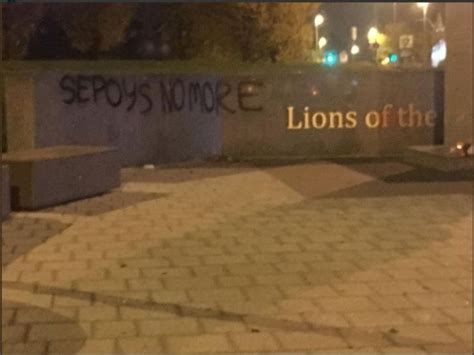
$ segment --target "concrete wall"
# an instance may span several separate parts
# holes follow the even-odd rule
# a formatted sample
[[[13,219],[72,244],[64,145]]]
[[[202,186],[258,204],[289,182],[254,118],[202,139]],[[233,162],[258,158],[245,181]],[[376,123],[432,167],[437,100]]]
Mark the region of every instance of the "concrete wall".
[[[472,26],[473,16],[472,18],[473,7],[472,3],[446,3],[446,28],[448,52],[445,73],[445,108],[446,106],[445,117],[446,143],[452,145],[458,141],[473,142],[472,80],[473,79],[472,62]]]
[[[305,72],[275,76],[265,75],[254,77],[257,82],[262,83],[262,87],[257,87],[262,111],[250,112],[240,115],[224,115],[223,120],[223,149],[226,154],[246,157],[283,156],[373,156],[399,154],[405,146],[423,144],[434,144],[442,139],[442,98],[438,94],[442,87],[442,72],[424,71],[399,72],[391,71],[335,71],[312,73]],[[331,116],[343,115],[342,125],[337,119],[331,124]],[[240,77],[228,78],[233,83],[250,78]],[[412,123],[409,123],[409,113],[398,110],[408,111],[411,106]]]
[[[7,86],[7,109],[9,150],[65,144],[111,145],[119,147],[123,165],[133,165],[151,162],[172,162],[223,154],[239,157],[306,156],[373,156],[398,154],[402,148],[411,145],[433,144],[442,140],[442,100],[439,96],[442,72],[426,71],[356,71],[338,70],[316,71],[310,67],[304,71],[288,71],[276,74],[240,74],[220,76],[200,75],[100,75],[89,73],[71,73],[45,72],[30,78],[17,78],[14,84]]]

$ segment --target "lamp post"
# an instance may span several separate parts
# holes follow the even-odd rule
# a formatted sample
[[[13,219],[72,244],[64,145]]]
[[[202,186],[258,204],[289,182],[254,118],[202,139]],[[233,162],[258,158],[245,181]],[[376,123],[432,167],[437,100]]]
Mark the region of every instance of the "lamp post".
[[[370,45],[371,50],[374,52],[374,59],[375,63],[377,59],[377,49],[379,45],[378,46],[377,39],[378,35],[379,37],[379,32],[377,28],[375,27],[371,27],[368,32],[367,36],[368,42]]]
[[[317,60],[319,63],[320,59],[320,45],[319,40],[320,42],[319,36],[319,32],[318,28],[324,23],[324,16],[320,14],[317,14],[314,18],[315,38],[315,51],[317,56]]]
[[[425,2],[421,3],[420,1],[418,4],[417,2],[417,6],[422,9],[423,13],[423,30],[426,31],[427,14],[428,6],[429,8],[429,3]]]

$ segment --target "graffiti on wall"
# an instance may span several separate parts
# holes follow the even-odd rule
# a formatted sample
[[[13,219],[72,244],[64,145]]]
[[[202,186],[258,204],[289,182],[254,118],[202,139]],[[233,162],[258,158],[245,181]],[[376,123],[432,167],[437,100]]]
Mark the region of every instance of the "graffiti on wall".
[[[244,80],[233,85],[223,80],[210,81],[206,80],[192,80],[180,78],[161,79],[157,81],[141,80],[131,77],[108,77],[101,75],[65,74],[59,81],[63,102],[68,105],[78,104],[87,105],[106,105],[113,108],[125,108],[128,113],[136,109],[140,114],[145,115],[150,113],[157,109],[164,114],[186,111],[199,112],[206,114],[217,114],[222,111],[233,114],[239,111],[263,111],[259,90],[264,87],[264,83],[260,81]]]

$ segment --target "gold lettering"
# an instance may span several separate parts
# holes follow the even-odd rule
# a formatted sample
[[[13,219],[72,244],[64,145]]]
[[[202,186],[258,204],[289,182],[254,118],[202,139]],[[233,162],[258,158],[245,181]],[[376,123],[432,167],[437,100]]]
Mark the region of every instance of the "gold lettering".
[[[415,120],[416,118],[416,126],[418,127],[422,126],[423,122],[422,123],[423,118],[421,113],[419,110],[415,110],[415,108],[414,104],[409,104],[409,122],[410,127],[414,126]]]
[[[303,123],[299,121],[297,126],[294,125],[294,108],[293,106],[289,106],[288,108],[287,106],[288,118],[288,122],[287,129],[292,130],[301,129],[303,125]]]
[[[357,125],[357,113],[354,111],[348,111],[346,115],[346,123],[345,128],[355,128]]]
[[[387,127],[388,125],[388,121],[390,117],[390,111],[393,107],[393,105],[392,104],[388,104],[384,106],[382,113],[382,125],[383,127]]]
[[[313,127],[317,129],[321,129],[325,127],[327,122],[326,122],[327,120],[326,115],[322,112],[316,112],[312,117],[312,123]],[[321,117],[322,119],[322,123],[320,124],[318,124],[318,117]]]
[[[304,109],[304,129],[309,129],[310,127],[310,122],[308,109],[310,108],[306,107]]]
[[[398,118],[399,126],[401,127],[405,127],[409,126],[409,123],[404,122],[404,120],[403,120],[406,113],[408,113],[409,112],[403,109],[404,108],[399,108],[398,113]]]
[[[337,128],[343,128],[343,119],[344,121],[343,114],[340,112],[330,112],[329,115],[330,124],[330,128],[336,128],[336,127],[335,123],[336,117],[338,121]]]
[[[370,128],[377,128],[380,124],[380,115],[378,112],[374,111],[371,111],[366,115],[365,120],[366,126]],[[375,121],[372,120],[375,119]]]

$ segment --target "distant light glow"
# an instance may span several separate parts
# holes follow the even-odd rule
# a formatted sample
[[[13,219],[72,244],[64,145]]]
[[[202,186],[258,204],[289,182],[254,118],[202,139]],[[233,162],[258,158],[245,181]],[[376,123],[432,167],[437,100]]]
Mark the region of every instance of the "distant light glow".
[[[318,42],[319,47],[320,49],[324,48],[327,44],[327,39],[325,37],[321,37]]]
[[[348,62],[348,53],[346,51],[342,51],[339,55],[339,59],[340,63],[344,64]]]
[[[428,2],[417,2],[417,6],[422,9],[424,10],[428,8],[429,4]]]
[[[376,40],[379,34],[379,32],[377,28],[373,27],[371,27],[368,32],[367,39],[368,37],[369,44],[373,44],[376,43]]]
[[[314,26],[317,27],[323,24],[324,22],[324,18],[321,14],[317,14],[314,19]]]
[[[396,53],[392,53],[389,55],[389,59],[390,63],[396,63],[398,60],[398,55]]]
[[[352,55],[358,55],[356,54],[360,53],[360,49],[358,45],[354,44],[354,46],[353,44],[350,51]]]
[[[338,62],[338,54],[336,51],[332,50],[328,51],[327,51],[324,56],[323,63],[328,66],[335,66]]]
[[[391,62],[390,61],[389,57],[385,57],[382,61],[381,64],[383,65],[387,65]]]
[[[431,62],[433,67],[438,67],[440,63],[444,61],[446,59],[447,53],[447,48],[445,40],[440,40],[432,47],[431,56]]]

